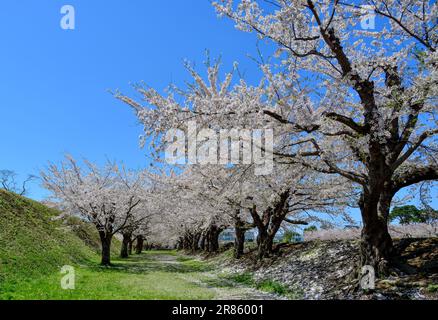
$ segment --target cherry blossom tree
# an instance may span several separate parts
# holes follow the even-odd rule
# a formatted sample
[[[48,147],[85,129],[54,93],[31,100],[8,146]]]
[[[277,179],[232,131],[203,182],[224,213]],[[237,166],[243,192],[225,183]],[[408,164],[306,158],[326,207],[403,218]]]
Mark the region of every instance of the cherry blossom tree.
[[[142,244],[147,233],[147,226],[149,222],[150,217],[146,213],[144,203],[137,206],[131,217],[127,222],[125,227],[120,232],[122,235],[122,242],[120,256],[122,258],[128,258],[132,254],[132,250],[134,241],[137,241],[137,246],[136,253],[141,253]]]
[[[141,173],[142,186],[141,202],[133,210],[123,229],[120,232],[123,238],[122,241],[121,252],[120,254],[121,258],[126,258],[133,253],[132,252],[134,242],[136,242],[136,254],[140,254],[143,250],[144,242],[150,231],[150,227],[153,222],[158,223],[154,219],[155,215],[159,214],[161,208],[160,204],[162,203],[155,195],[155,186],[153,182],[146,171]]]
[[[283,221],[294,224],[306,224],[310,220],[318,219],[316,215],[308,215],[307,220],[289,219],[293,215],[298,216],[301,212],[314,210],[327,211],[329,206],[333,207],[333,213],[341,207],[336,204],[345,203],[345,190],[351,190],[351,185],[345,183],[345,178],[323,184],[314,172],[311,179],[303,177],[311,170],[298,163],[283,163],[279,160],[273,173],[266,177],[257,177],[254,173],[254,163],[249,165],[239,164],[231,166],[217,165],[198,165],[182,166],[183,173],[170,179],[167,184],[178,189],[185,194],[177,203],[196,203],[189,208],[183,225],[187,227],[191,212],[196,214],[195,225],[184,230],[179,242],[182,248],[196,249],[200,238],[202,248],[206,237],[208,251],[217,251],[218,247],[217,239],[221,231],[231,225],[236,232],[235,256],[240,257],[243,253],[245,231],[252,228],[257,228],[259,233],[259,256],[262,258],[272,253],[273,240]],[[255,124],[263,128],[273,129],[278,138],[275,142],[278,148],[283,148],[284,128],[276,126],[276,123],[263,121],[264,115],[257,112],[247,112],[245,108],[262,108],[263,88],[250,88],[242,80],[231,89],[232,73],[227,74],[223,83],[219,84],[218,65],[207,69],[208,85],[193,68],[187,67],[195,82],[183,95],[187,106],[180,105],[172,95],[166,98],[158,94],[155,90],[137,86],[135,87],[153,107],[144,107],[139,103],[119,93],[116,97],[132,106],[145,127],[145,137],[149,137],[158,156],[156,161],[164,161],[159,156],[164,150],[168,142],[162,139],[166,132],[175,128],[187,131],[187,121],[196,119],[199,128],[206,127],[219,129],[253,128]],[[257,212],[250,206],[242,204],[250,199],[256,204]],[[266,152],[262,146],[253,144],[253,148]],[[199,219],[200,215],[206,219],[202,224]],[[184,91],[180,89],[174,89],[176,93]],[[203,213],[199,213],[199,208],[204,208]],[[292,209],[294,200],[297,208]],[[279,203],[275,202],[276,197],[280,198]],[[335,213],[343,213],[342,208]],[[277,150],[275,154],[282,156]],[[173,199],[177,192],[173,191]]]
[[[160,179],[166,179],[167,186],[164,192],[169,193],[167,197],[173,199],[170,205],[171,213],[167,208],[168,216],[173,220],[172,227],[174,233],[178,230],[178,243],[180,248],[193,251],[201,249],[207,252],[217,252],[219,248],[219,235],[229,224],[227,217],[223,213],[219,199],[206,188],[206,183],[211,175],[206,176],[212,172],[208,170],[202,171],[195,165],[189,167],[183,172],[177,175],[165,176]]]
[[[194,251],[201,249],[210,252],[215,252],[219,249],[218,238],[221,231],[228,227],[233,227],[235,232],[235,257],[239,258],[243,253],[245,231],[254,228],[258,230],[258,246],[260,259],[273,253],[273,239],[283,224],[294,225],[323,220],[320,216],[311,212],[325,212],[332,216],[345,215],[343,209],[348,201],[347,196],[352,188],[344,181],[322,181],[316,178],[314,173],[298,166],[278,165],[273,175],[259,177],[251,173],[247,166],[226,167],[215,165],[192,165],[187,167],[185,171],[177,175],[161,176],[157,177],[168,187],[163,188],[162,202],[166,202],[165,210],[166,224],[170,226],[168,233],[178,234],[179,248]],[[295,172],[290,171],[295,167]]]
[[[275,175],[273,181],[268,181],[267,185],[270,189],[264,191],[266,195],[266,200],[261,203],[254,198],[260,196],[260,190],[252,196],[246,197],[253,204],[249,209],[254,224],[257,228],[258,232],[257,242],[258,246],[258,257],[261,258],[268,256],[273,253],[273,241],[281,226],[285,224],[292,225],[306,225],[312,222],[321,222],[328,223],[322,218],[322,214],[326,214],[330,217],[339,216],[343,216],[345,220],[350,221],[349,215],[344,210],[348,202],[348,197],[350,190],[348,183],[336,181],[333,179],[319,179],[312,174],[303,170],[293,173],[289,171],[279,172]],[[281,179],[282,173],[286,179]]]
[[[194,80],[187,91],[172,87],[168,96],[162,96],[155,90],[141,85],[135,86],[145,102],[138,102],[120,93],[115,94],[118,98],[133,107],[145,128],[145,137],[149,138],[158,154],[165,148],[164,133],[171,128],[183,128],[189,120],[196,120],[200,125],[218,130],[222,128],[270,128],[274,130],[275,146],[273,153],[278,163],[305,168],[324,175],[328,182],[346,178],[354,187],[352,194],[359,194],[357,202],[361,211],[363,226],[361,241],[361,264],[374,266],[380,272],[385,272],[393,254],[392,240],[388,231],[388,215],[393,197],[401,189],[423,181],[436,180],[438,176],[437,155],[437,33],[437,20],[438,4],[425,1],[358,1],[353,4],[337,1],[314,1],[310,0],[257,2],[250,0],[237,1],[224,0],[213,4],[220,15],[230,17],[241,30],[255,33],[263,40],[275,46],[276,54],[267,62],[261,56],[260,67],[265,75],[258,86],[250,86],[244,80],[234,81],[232,71],[221,82],[218,75],[218,65],[208,66],[206,82],[191,66],[187,66]],[[362,21],[375,14],[379,30],[364,29]],[[279,202],[269,209],[283,208],[288,201],[285,193],[279,192]]]
[[[239,29],[257,33],[260,38],[269,40],[277,46],[277,64],[261,65],[269,82],[266,86],[267,101],[261,112],[291,132],[300,133],[299,139],[287,144],[296,146],[286,151],[284,157],[319,172],[342,176],[355,183],[361,191],[359,202],[363,223],[361,252],[363,265],[372,265],[380,271],[386,271],[393,249],[387,226],[389,210],[393,196],[401,189],[419,182],[438,178],[436,134],[438,133],[436,100],[437,92],[437,3],[425,1],[360,1],[350,4],[339,1],[272,1],[269,6],[262,7],[255,1],[243,0],[236,6],[232,0],[214,3],[218,13],[234,20]],[[380,27],[379,31],[363,30],[358,24],[370,14],[376,14]]]
[[[140,209],[143,203],[146,184],[143,173],[127,170],[122,166],[109,162],[104,167],[99,167],[85,159],[83,167],[69,155],[60,165],[50,164],[47,170],[41,173],[44,187],[52,193],[52,198],[61,203],[64,210],[64,214],[77,216],[94,224],[100,236],[102,250],[101,265],[110,265],[110,249],[113,236],[118,232],[122,233],[142,223],[145,218]]]

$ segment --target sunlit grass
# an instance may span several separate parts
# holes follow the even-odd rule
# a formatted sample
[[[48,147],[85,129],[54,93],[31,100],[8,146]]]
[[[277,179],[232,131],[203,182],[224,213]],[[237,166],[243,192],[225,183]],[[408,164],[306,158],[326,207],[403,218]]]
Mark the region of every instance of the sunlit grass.
[[[125,260],[115,260],[113,267],[103,267],[93,264],[79,266],[75,267],[76,274],[75,289],[71,290],[65,290],[61,288],[60,282],[63,275],[59,273],[53,273],[47,276],[8,284],[2,288],[0,299],[123,299],[210,299],[215,296],[211,291],[188,281],[178,275],[183,274],[197,273],[202,267],[202,262],[186,260],[182,263],[175,264],[171,263],[163,263],[150,259],[149,256],[164,255],[174,256],[175,252],[166,252],[153,251],[140,255],[134,255],[130,258]]]

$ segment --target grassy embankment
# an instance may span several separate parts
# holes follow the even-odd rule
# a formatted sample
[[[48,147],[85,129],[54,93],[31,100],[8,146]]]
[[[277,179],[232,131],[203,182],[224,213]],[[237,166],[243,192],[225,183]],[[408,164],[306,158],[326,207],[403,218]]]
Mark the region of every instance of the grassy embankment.
[[[214,294],[211,290],[188,281],[178,275],[200,272],[205,266],[199,261],[187,260],[176,263],[163,263],[152,258],[158,255],[173,256],[175,252],[150,252],[121,261],[117,257],[119,246],[118,241],[114,241],[113,256],[114,267],[99,267],[98,236],[92,225],[70,220],[68,223],[53,219],[60,213],[39,203],[17,195],[0,190],[0,299],[204,299],[212,298]],[[60,283],[63,276],[60,272],[63,265],[72,265],[75,269],[75,290],[62,290]]]
[[[107,268],[99,266],[99,238],[93,226],[82,222],[70,220],[67,224],[55,219],[59,212],[29,199],[0,190],[0,299],[183,299],[209,298],[213,296],[210,291],[175,277],[176,273],[197,272],[202,267],[199,263],[190,260],[179,263],[177,267],[173,267],[171,263],[165,264],[156,263],[151,257],[161,252],[146,253],[123,261],[117,258],[119,247],[118,241],[114,241],[113,250],[114,267]],[[76,282],[74,290],[62,290],[60,283],[63,276],[60,272],[63,265],[72,265],[75,269]],[[165,252],[166,255],[175,255],[175,252]]]

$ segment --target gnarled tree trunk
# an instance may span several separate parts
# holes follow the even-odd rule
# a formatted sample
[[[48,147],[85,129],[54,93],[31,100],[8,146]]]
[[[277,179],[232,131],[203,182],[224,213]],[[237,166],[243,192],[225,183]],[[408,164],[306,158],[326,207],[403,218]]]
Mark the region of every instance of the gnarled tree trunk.
[[[236,221],[235,226],[235,233],[234,252],[234,257],[238,259],[239,258],[243,255],[244,251],[245,233],[246,230],[243,227],[243,223],[240,221]]]
[[[111,248],[112,234],[107,234],[107,233],[103,231],[99,231],[99,234],[101,242],[101,265],[107,266],[111,265],[111,260],[110,262],[111,254]]]
[[[377,274],[386,274],[393,254],[393,245],[391,237],[388,230],[388,217],[392,198],[394,194],[392,192],[384,191],[377,196],[363,195],[359,204],[361,211],[363,222],[363,227],[361,235],[361,243],[360,247],[361,255],[361,266],[370,265],[375,269]]]
[[[275,219],[273,218],[270,225],[266,226],[259,230],[259,234],[257,238],[258,242],[258,258],[261,259],[270,256],[273,252],[273,245],[275,236],[283,220],[281,218]]]
[[[200,240],[200,239],[202,235],[200,232],[194,234],[193,239],[192,249],[194,252],[199,250],[200,248],[199,244]]]
[[[207,234],[208,241],[207,250],[209,253],[218,252],[219,248],[219,236],[223,229],[213,224],[214,225],[211,225]]]
[[[122,258],[128,258],[129,254],[129,247],[131,243],[131,234],[129,233],[123,233],[123,237],[121,249],[120,256]]]
[[[182,249],[184,250],[188,250],[190,247],[190,240],[187,234],[185,236],[184,234],[182,245]]]
[[[257,245],[258,243],[258,253],[257,255],[259,259],[261,259],[269,256],[272,251],[272,243],[269,239],[267,228],[258,228]]]
[[[253,219],[258,231],[257,241],[258,249],[258,258],[262,259],[270,256],[273,251],[273,242],[276,234],[287,214],[287,205],[289,197],[289,190],[284,190],[280,195],[278,202],[271,208],[267,208],[263,213],[262,217],[258,216],[255,206],[249,211]]]
[[[204,231],[201,235],[200,242],[199,246],[201,250],[205,250],[206,248],[206,236]]]
[[[143,249],[144,243],[144,237],[142,235],[138,235],[136,238],[136,254],[141,254]]]
[[[134,240],[132,239],[130,239],[128,246],[128,255],[132,255],[133,245]]]
[[[176,244],[177,250],[182,250],[183,248],[184,242],[184,238],[182,237],[181,236],[177,242],[177,246]],[[149,247],[148,248],[149,250]]]

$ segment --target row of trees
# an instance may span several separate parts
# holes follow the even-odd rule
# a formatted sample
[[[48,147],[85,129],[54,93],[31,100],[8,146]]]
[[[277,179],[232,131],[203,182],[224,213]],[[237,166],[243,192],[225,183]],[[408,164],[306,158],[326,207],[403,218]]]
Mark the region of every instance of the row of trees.
[[[144,241],[150,231],[150,225],[154,220],[154,215],[160,210],[159,204],[154,197],[154,185],[145,172],[128,170],[124,166],[109,161],[104,167],[99,167],[87,160],[80,164],[69,155],[60,165],[51,164],[46,171],[41,173],[43,184],[52,193],[52,197],[65,215],[75,216],[87,222],[93,223],[98,231],[101,243],[101,265],[111,265],[111,244],[115,233],[123,236],[121,252],[121,257],[127,257],[131,250],[133,242],[136,241],[137,252],[141,253]]]
[[[244,253],[245,231],[257,228],[257,257],[261,259],[269,256],[274,252],[273,240],[282,226],[287,230],[289,225],[305,225],[316,222],[327,228],[331,223],[325,218],[342,217],[345,222],[351,223],[351,219],[345,211],[354,198],[350,193],[354,189],[347,181],[321,179],[311,170],[302,167],[299,172],[290,172],[295,166],[278,164],[271,176],[255,176],[250,171],[250,165],[229,167],[194,165],[177,174],[173,173],[127,170],[122,166],[108,162],[102,169],[88,161],[79,163],[68,155],[60,165],[51,164],[42,176],[45,187],[52,192],[53,197],[64,214],[77,217],[94,224],[100,236],[102,251],[101,265],[109,265],[111,243],[114,235],[118,233],[122,237],[121,257],[125,258],[132,254],[133,243],[136,242],[136,253],[141,253],[146,240],[161,247],[174,247],[195,252],[201,250],[212,254],[219,251],[219,235],[224,229],[233,228],[235,233],[234,256],[239,259]],[[425,218],[418,209],[406,206],[393,208],[390,219],[398,218],[405,222],[411,218],[420,219]],[[313,230],[314,226],[305,229]]]
[[[306,225],[310,222],[326,222],[322,215],[323,213],[327,218],[342,215],[347,221],[350,217],[342,210],[349,204],[348,182],[331,181],[317,181],[311,171],[291,172],[292,167],[279,165],[275,167],[275,172],[268,176],[256,176],[250,171],[251,165],[237,165],[232,167],[192,165],[183,172],[166,176],[156,176],[163,183],[161,199],[167,199],[166,211],[162,213],[166,218],[165,224],[170,228],[166,233],[171,235],[169,239],[176,241],[178,248],[211,252],[216,252],[219,248],[218,238],[221,232],[228,228],[233,228],[235,233],[235,257],[238,258],[244,253],[245,231],[255,228],[257,232],[258,258],[264,258],[273,252],[273,241],[280,228],[285,225]],[[311,214],[317,210],[319,214]]]
[[[122,239],[121,257],[128,257],[135,240],[137,253],[141,253],[145,240],[163,247],[175,247],[192,251],[203,250],[211,253],[219,251],[219,235],[224,230],[231,227],[235,230],[235,257],[239,258],[244,253],[245,231],[256,227],[258,234],[257,242],[259,259],[272,255],[274,238],[282,225],[305,225],[311,222],[323,222],[322,213],[330,217],[341,215],[348,220],[348,215],[343,213],[343,208],[348,205],[350,188],[347,181],[324,180],[319,181],[310,171],[292,172],[293,168],[287,165],[277,165],[274,174],[267,176],[256,176],[249,171],[251,165],[228,167],[195,165],[178,174],[161,170],[157,172],[128,170],[114,163],[109,162],[101,168],[88,161],[78,162],[68,155],[60,165],[51,164],[46,171],[41,173],[44,186],[52,192],[52,197],[65,215],[75,216],[94,224],[100,236],[102,251],[101,265],[110,265],[110,251],[112,240],[115,234],[120,234]],[[320,215],[312,214],[311,211],[318,211]]]
[[[112,163],[100,169],[87,161],[82,168],[71,158],[59,166],[52,165],[43,175],[44,184],[63,205],[66,212],[80,216],[95,224],[102,240],[102,264],[110,264],[109,250],[114,233],[122,234],[125,249],[134,237],[147,235],[154,243],[192,250],[218,251],[218,236],[224,228],[233,227],[236,235],[235,256],[240,257],[244,251],[244,233],[250,228],[257,228],[257,250],[259,260],[272,254],[274,237],[283,225],[327,224],[333,216],[351,223],[345,209],[352,206],[359,208],[362,215],[361,264],[373,266],[378,272],[386,272],[394,252],[388,229],[390,208],[396,193],[403,188],[438,179],[437,110],[438,83],[437,22],[438,5],[427,1],[357,1],[352,4],[339,1],[275,0],[263,2],[223,0],[213,4],[219,14],[232,19],[240,30],[256,33],[259,38],[276,50],[275,55],[266,60],[261,53],[259,64],[263,76],[258,85],[252,85],[241,79],[236,79],[236,69],[220,77],[218,63],[208,64],[204,77],[190,66],[186,66],[194,81],[185,88],[172,87],[166,97],[153,89],[140,85],[134,86],[142,98],[140,102],[118,92],[115,97],[131,106],[144,127],[143,143],[148,141],[158,164],[152,172],[138,172],[126,170]],[[273,130],[273,148],[252,143],[252,150],[272,156],[274,165],[270,174],[256,175],[254,161],[220,165],[217,153],[202,165],[184,156],[180,161],[191,165],[168,164],[162,156],[172,142],[165,138],[176,129],[182,130],[189,139],[205,128],[214,133],[204,138],[197,147],[198,155],[218,144],[214,134],[224,129]],[[365,30],[360,27],[360,20],[368,17],[370,13],[377,17],[379,30]],[[237,142],[239,159],[243,157],[246,142],[229,137],[226,141]],[[197,123],[197,132],[190,132],[189,121]],[[187,139],[183,145],[187,155],[189,147]],[[234,158],[231,151],[227,159]]]
[[[260,56],[259,66],[264,75],[259,84],[254,86],[241,79],[235,82],[232,71],[220,81],[218,64],[209,65],[205,79],[188,65],[193,81],[186,89],[172,88],[167,96],[160,95],[156,90],[140,85],[134,86],[143,99],[139,102],[118,92],[116,97],[132,106],[145,128],[145,141],[152,141],[153,148],[159,156],[167,144],[163,138],[169,130],[177,128],[187,131],[187,122],[196,120],[199,128],[215,130],[239,128],[250,129],[259,128],[272,129],[274,133],[274,148],[272,152],[276,165],[273,174],[261,177],[250,174],[251,165],[191,167],[170,178],[169,184],[178,190],[176,212],[170,215],[182,246],[210,237],[226,225],[234,225],[237,239],[241,239],[241,231],[255,225],[259,234],[259,256],[263,257],[272,250],[272,238],[282,223],[301,223],[320,218],[309,212],[339,213],[353,198],[361,213],[363,225],[361,244],[361,264],[374,266],[379,272],[386,272],[394,250],[388,227],[389,210],[395,194],[401,189],[438,178],[437,151],[437,58],[437,3],[428,1],[366,0],[353,2],[300,0],[294,1],[275,0],[263,2],[222,0],[213,4],[219,15],[231,18],[242,31],[255,33],[263,41],[277,51],[269,60]],[[366,30],[361,27],[361,19],[369,19],[370,14],[375,17],[378,30]],[[242,243],[237,243],[236,256],[240,255]]]

